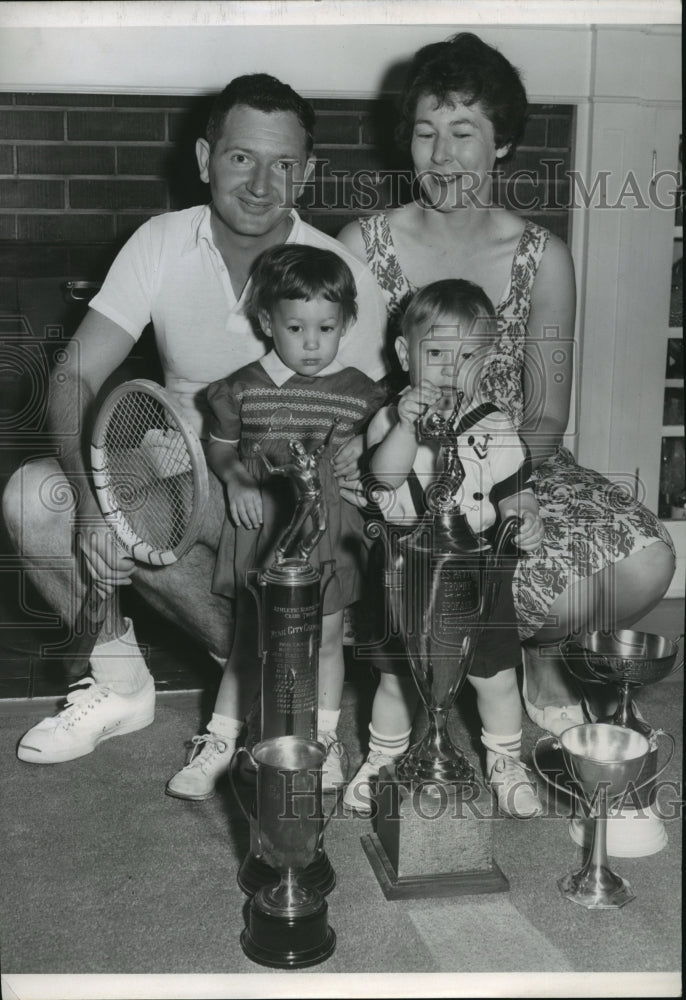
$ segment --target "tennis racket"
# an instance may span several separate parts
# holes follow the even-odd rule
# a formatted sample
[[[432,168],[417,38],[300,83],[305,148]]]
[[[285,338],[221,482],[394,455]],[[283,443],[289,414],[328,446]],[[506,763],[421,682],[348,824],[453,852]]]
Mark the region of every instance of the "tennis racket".
[[[105,521],[121,549],[139,563],[161,568],[179,560],[198,538],[209,494],[207,466],[200,441],[187,419],[165,391],[155,382],[140,379],[128,381],[116,387],[106,398],[98,412],[92,433],[91,468],[96,497]],[[86,593],[76,617],[73,638],[61,653],[70,677],[83,673],[104,620],[108,603],[95,585],[83,559],[81,576],[86,582]]]

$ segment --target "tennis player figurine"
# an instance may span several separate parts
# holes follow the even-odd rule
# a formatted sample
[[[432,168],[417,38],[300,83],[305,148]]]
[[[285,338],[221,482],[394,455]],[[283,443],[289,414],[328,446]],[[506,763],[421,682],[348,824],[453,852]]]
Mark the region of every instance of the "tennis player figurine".
[[[282,475],[291,479],[297,491],[296,506],[291,519],[275,551],[275,564],[283,563],[298,540],[299,534],[308,516],[312,519],[312,528],[308,535],[300,540],[296,550],[297,556],[306,562],[327,528],[327,514],[326,505],[323,500],[321,479],[319,473],[319,459],[328,445],[337,422],[335,418],[327,435],[323,442],[311,452],[307,452],[302,442],[294,439],[289,442],[289,448],[294,460],[275,467],[261,449],[261,444],[255,447],[267,469],[272,475]]]

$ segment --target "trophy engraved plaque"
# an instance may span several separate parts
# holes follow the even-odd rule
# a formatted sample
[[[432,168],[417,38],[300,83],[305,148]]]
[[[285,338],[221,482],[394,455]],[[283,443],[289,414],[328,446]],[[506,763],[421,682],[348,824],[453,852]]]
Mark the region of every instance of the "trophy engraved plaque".
[[[381,769],[378,785],[375,833],[362,838],[363,847],[387,899],[507,891],[510,885],[492,858],[492,819],[468,803],[490,802],[490,795],[478,780],[464,752],[453,743],[448,731],[448,715],[471,667],[478,639],[498,594],[496,575],[506,543],[517,530],[518,518],[509,518],[501,525],[493,547],[471,530],[457,498],[465,473],[457,451],[458,401],[448,420],[433,414],[419,426],[420,435],[441,441],[442,474],[426,494],[427,512],[414,531],[402,533],[376,521],[367,526],[369,535],[384,540],[387,560],[386,580],[391,621],[399,630],[428,720],[426,732],[393,767]]]
[[[319,649],[321,634],[321,572],[308,561],[311,554],[326,528],[326,512],[317,465],[330,440],[334,423],[323,442],[310,453],[299,440],[288,441],[291,460],[275,467],[261,450],[261,444],[254,446],[270,473],[287,476],[295,484],[296,504],[291,519],[279,539],[272,564],[264,571],[255,570],[248,573],[247,584],[257,602],[259,650],[261,665],[261,741],[293,736],[316,741],[317,725]],[[254,809],[250,819],[250,849],[239,870],[238,885],[251,897],[262,887],[278,883],[279,875],[263,855]],[[324,894],[330,892],[335,884],[335,873],[320,842],[307,868],[300,873],[300,882]],[[311,531],[302,536],[309,516],[312,523]]]

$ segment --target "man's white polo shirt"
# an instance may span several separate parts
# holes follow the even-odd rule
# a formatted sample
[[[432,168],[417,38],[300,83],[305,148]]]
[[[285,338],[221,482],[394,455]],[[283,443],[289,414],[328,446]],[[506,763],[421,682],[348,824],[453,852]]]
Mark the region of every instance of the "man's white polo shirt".
[[[208,383],[229,374],[264,355],[271,345],[246,317],[243,309],[250,293],[249,282],[237,300],[226,267],[212,237],[209,205],[153,217],[136,231],[116,257],[99,293],[91,301],[89,305],[121,327],[136,341],[148,323],[152,322],[167,388],[174,394],[198,432],[204,435],[204,389]],[[359,368],[375,381],[387,374],[384,347],[386,315],[384,300],[370,271],[339,242],[306,224],[292,211],[292,227],[286,242],[318,246],[338,253],[351,268],[358,290],[358,320],[342,338],[338,358],[341,364]]]

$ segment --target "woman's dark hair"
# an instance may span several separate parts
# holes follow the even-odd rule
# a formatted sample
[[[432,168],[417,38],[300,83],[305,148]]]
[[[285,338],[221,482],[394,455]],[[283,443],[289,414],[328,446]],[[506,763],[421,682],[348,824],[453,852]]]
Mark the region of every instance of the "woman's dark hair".
[[[354,277],[346,262],[335,252],[312,246],[290,243],[272,247],[260,255],[252,272],[252,288],[248,311],[251,316],[258,318],[261,311],[269,313],[279,300],[310,300],[320,297],[340,305],[343,322],[346,326],[357,318],[357,291]]]
[[[486,335],[498,326],[493,303],[480,286],[465,279],[443,279],[424,286],[412,298],[402,318],[401,329],[403,335],[409,340],[414,330],[421,330],[424,334],[431,326],[438,325],[437,321],[448,317],[469,320],[469,330],[463,332]]]
[[[212,152],[221,133],[225,119],[232,107],[240,104],[265,113],[288,112],[295,114],[306,135],[306,147],[308,155],[312,152],[314,138],[315,113],[311,104],[288,85],[268,74],[256,73],[237,77],[229,83],[214,101],[207,124],[205,136]]]
[[[527,96],[519,73],[501,53],[471,33],[460,33],[444,41],[427,45],[416,53],[409,68],[400,103],[402,121],[397,130],[397,140],[405,146],[410,142],[418,100],[424,96],[435,96],[441,106],[456,94],[468,105],[479,102],[494,128],[496,147],[511,146],[508,155],[513,153],[524,132],[527,113]]]

